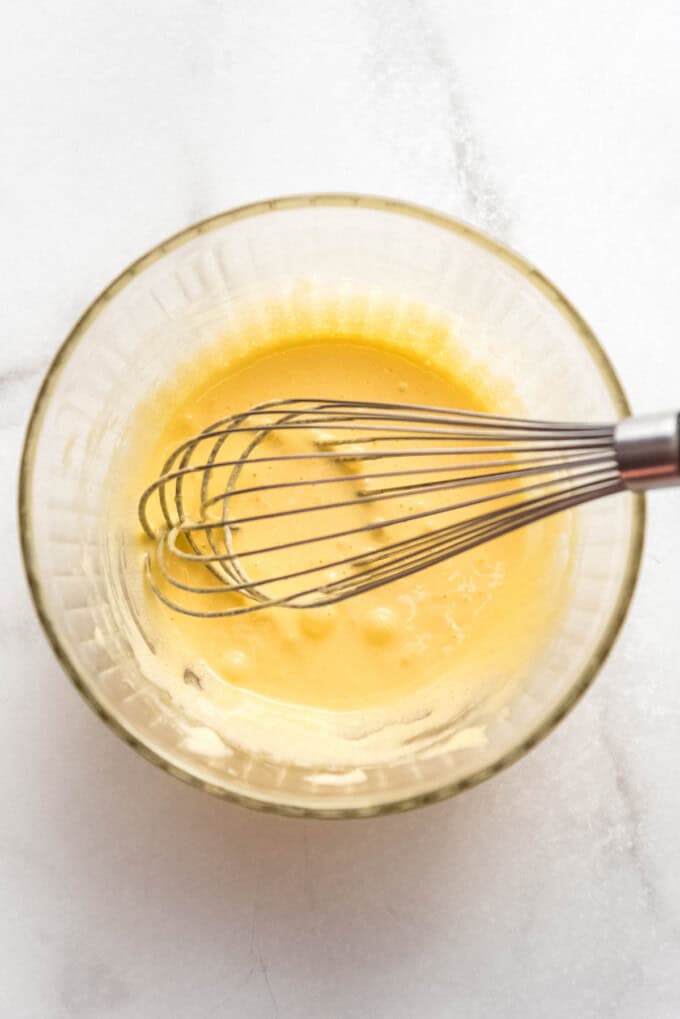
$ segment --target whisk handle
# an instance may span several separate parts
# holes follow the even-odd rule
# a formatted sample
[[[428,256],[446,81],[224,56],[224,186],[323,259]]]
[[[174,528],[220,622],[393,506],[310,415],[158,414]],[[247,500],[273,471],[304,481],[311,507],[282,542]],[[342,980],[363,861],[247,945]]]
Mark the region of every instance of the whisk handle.
[[[614,434],[614,444],[621,476],[627,488],[638,491],[680,484],[680,412],[667,412],[629,417],[616,426]]]

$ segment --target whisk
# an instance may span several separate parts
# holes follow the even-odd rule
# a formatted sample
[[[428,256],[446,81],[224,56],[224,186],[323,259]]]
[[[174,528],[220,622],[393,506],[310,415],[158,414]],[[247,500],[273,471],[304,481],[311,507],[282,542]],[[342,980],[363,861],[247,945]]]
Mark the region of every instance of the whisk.
[[[634,417],[609,425],[527,420],[438,407],[331,399],[280,399],[218,420],[177,447],[165,462],[159,477],[141,495],[138,518],[155,547],[146,557],[146,576],[155,594],[172,609],[196,617],[232,616],[269,607],[311,608],[329,605],[425,569],[550,515],[629,489],[643,490],[680,483],[680,417],[677,412]]]

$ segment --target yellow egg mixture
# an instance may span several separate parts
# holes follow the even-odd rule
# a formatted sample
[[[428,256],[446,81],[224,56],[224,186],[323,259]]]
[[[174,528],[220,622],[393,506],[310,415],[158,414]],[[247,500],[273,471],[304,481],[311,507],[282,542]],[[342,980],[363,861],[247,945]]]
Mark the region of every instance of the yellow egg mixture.
[[[410,722],[426,717],[443,722],[501,685],[522,680],[547,638],[561,601],[555,596],[569,560],[569,516],[538,523],[398,581],[328,607],[311,609],[268,608],[232,618],[196,618],[171,610],[156,599],[142,580],[131,584],[138,617],[155,652],[149,668],[189,715],[212,727],[222,738],[291,759],[341,759],[343,751],[331,743],[344,727],[356,746],[358,737],[392,726],[399,739],[408,735]],[[323,316],[270,312],[266,325],[244,328],[243,343],[231,334],[169,380],[140,411],[140,420],[153,421],[156,439],[150,446],[131,441],[127,457],[123,515],[135,576],[143,578],[142,560],[153,544],[139,535],[135,504],[174,448],[212,422],[268,400],[290,397],[342,398],[430,405],[502,413],[518,411],[511,387],[457,353],[446,326],[421,310],[372,317],[344,313],[336,308]],[[257,540],[263,546],[302,536],[308,524],[302,518],[258,524]],[[300,568],[315,552],[303,547],[280,555],[277,566]],[[343,524],[366,523],[366,508],[344,510]],[[277,480],[295,480],[301,467],[277,464]],[[202,595],[200,608],[209,611],[223,604],[217,596]],[[314,752],[302,747],[316,726],[319,736]],[[418,512],[427,502],[401,501],[401,508]],[[368,536],[379,545],[390,537],[373,532]],[[254,562],[255,577],[271,568]],[[340,541],[335,552],[341,556],[347,547]]]

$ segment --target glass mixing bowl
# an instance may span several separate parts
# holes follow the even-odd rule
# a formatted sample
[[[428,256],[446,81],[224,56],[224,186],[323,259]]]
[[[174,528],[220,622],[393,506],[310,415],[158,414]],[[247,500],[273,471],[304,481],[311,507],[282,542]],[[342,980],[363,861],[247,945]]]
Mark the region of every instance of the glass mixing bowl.
[[[521,692],[504,711],[483,719],[488,737],[484,746],[452,746],[358,771],[338,769],[326,775],[233,748],[228,756],[211,752],[210,743],[187,739],[191,721],[144,675],[112,605],[106,534],[108,475],[132,413],[149,391],[193,350],[213,341],[240,304],[285,297],[301,281],[325,294],[407,299],[426,304],[450,320],[453,335],[476,359],[493,364],[496,376],[511,378],[529,416],[575,420],[614,420],[630,412],[624,394],[606,355],[581,317],[549,281],[520,257],[465,224],[418,207],[370,197],[321,195],[270,200],[219,215],[182,231],[132,264],[94,301],[58,351],[38,395],[27,432],[20,477],[20,529],[26,569],[37,612],[59,660],[89,704],[129,744],[167,772],[219,795],[263,810],[330,817],[372,815],[442,799],[486,779],[520,757],[554,727],[589,685],[610,649],[628,608],[639,565],[644,527],[643,498],[624,494],[580,509],[576,551],[568,605]]]

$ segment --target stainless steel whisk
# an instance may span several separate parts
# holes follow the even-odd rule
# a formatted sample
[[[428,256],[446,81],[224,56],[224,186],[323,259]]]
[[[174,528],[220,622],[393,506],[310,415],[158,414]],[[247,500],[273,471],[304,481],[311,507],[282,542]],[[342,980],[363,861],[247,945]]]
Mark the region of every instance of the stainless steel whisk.
[[[147,577],[156,595],[174,610],[198,617],[232,616],[274,605],[301,608],[329,605],[429,567],[545,517],[627,489],[644,490],[680,483],[680,416],[675,412],[633,417],[612,425],[527,420],[435,407],[344,400],[290,399],[269,402],[217,421],[176,448],[139,501],[139,518],[145,533],[157,543],[146,561]],[[311,527],[312,521],[334,520],[332,526]]]

